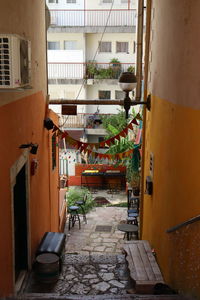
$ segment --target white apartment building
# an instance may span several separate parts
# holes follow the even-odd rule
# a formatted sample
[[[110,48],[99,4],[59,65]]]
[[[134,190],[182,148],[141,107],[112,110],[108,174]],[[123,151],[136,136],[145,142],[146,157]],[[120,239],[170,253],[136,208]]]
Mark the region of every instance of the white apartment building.
[[[51,21],[47,36],[48,46],[48,66],[49,88],[50,99],[124,99],[124,94],[120,89],[118,85],[118,79],[121,72],[135,69],[136,55],[136,36],[137,0],[46,0],[50,11]],[[63,117],[61,121],[66,129],[84,130],[84,135],[89,142],[97,142],[105,135],[105,131],[100,128],[88,128],[87,124],[91,114],[110,114],[117,113],[120,107],[116,105],[86,105],[78,105],[77,110],[78,116],[73,116]],[[56,112],[61,113],[61,106],[51,106]]]

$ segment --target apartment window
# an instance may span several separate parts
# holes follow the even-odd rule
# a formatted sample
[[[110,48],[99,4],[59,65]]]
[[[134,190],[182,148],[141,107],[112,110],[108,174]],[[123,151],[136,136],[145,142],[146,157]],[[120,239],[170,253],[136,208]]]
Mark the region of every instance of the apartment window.
[[[115,99],[119,100],[123,100],[125,96],[125,93],[123,91],[117,90],[115,92]]]
[[[129,0],[121,0],[121,3],[128,3]]]
[[[99,52],[111,52],[111,42],[99,42]]]
[[[54,42],[50,41],[49,43],[48,41],[48,49],[51,50],[60,50],[60,42]]]
[[[99,94],[99,99],[111,99],[111,91],[105,90],[101,90],[97,93]]]
[[[116,42],[116,52],[119,53],[128,53],[128,42]]]
[[[69,40],[68,41],[64,41],[64,49],[67,50],[77,50],[77,41]]]
[[[48,3],[58,3],[58,0],[48,0]]]
[[[76,4],[76,0],[66,0],[66,3],[71,4]]]
[[[112,0],[102,0],[102,3],[112,3]]]

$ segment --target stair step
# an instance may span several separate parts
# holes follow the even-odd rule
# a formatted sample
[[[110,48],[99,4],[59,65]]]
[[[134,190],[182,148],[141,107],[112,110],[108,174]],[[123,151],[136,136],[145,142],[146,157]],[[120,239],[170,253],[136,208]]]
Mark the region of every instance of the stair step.
[[[31,293],[29,294],[24,294],[12,299],[5,299],[8,300],[41,300],[39,299],[46,300],[133,300],[131,299],[138,300],[184,300],[183,296],[177,295],[141,295],[135,294],[115,295],[110,295],[106,294],[98,295],[94,295],[88,296],[90,295],[75,295],[63,296],[59,296],[55,294],[36,294]]]

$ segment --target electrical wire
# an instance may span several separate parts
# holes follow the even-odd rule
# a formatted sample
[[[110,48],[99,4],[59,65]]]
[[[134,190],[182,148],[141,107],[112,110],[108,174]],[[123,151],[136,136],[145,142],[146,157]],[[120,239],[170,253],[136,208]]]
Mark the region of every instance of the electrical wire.
[[[113,0],[110,8],[109,12],[104,29],[101,36],[99,43],[93,58],[91,61],[91,63],[94,63],[99,50],[100,44],[102,41],[107,28],[111,13],[113,8],[114,2],[114,0]],[[83,78],[82,84],[79,90],[75,100],[78,100],[78,98],[82,90],[84,85],[85,85],[87,79]],[[67,117],[66,119],[62,125],[59,126],[62,127],[66,124],[66,123],[68,119]]]

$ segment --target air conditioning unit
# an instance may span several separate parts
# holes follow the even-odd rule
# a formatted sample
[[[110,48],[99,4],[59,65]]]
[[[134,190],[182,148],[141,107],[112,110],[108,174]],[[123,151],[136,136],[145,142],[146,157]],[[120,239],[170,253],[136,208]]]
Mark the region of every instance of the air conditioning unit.
[[[30,45],[30,41],[27,40],[17,35],[7,34],[0,34],[0,89],[11,89],[22,88],[30,85],[31,58],[30,51],[31,50]]]

